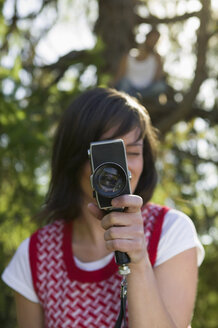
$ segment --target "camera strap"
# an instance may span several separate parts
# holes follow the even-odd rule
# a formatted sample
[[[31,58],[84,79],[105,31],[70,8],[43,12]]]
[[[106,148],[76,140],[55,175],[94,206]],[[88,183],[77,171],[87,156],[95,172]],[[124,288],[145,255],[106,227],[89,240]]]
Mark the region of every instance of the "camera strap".
[[[121,298],[120,306],[120,310],[119,315],[114,328],[121,328],[122,324],[123,321],[124,323],[124,328],[125,328],[127,327],[126,322],[126,309],[127,291],[127,286],[126,275],[124,275],[121,283],[121,287],[120,300]]]
[[[129,262],[130,264],[130,259],[127,253],[122,252],[118,251],[115,251],[115,258],[116,262],[119,266],[119,271],[118,269],[119,274],[123,277],[121,282],[120,301],[120,311],[114,328],[121,328],[122,324],[122,322],[124,322],[124,326],[122,327],[126,328],[127,327],[126,320],[126,311],[127,291],[127,281],[126,276],[130,273],[130,269],[128,265]],[[107,211],[108,213],[113,211],[122,212],[125,210],[122,208],[114,208],[112,209]]]

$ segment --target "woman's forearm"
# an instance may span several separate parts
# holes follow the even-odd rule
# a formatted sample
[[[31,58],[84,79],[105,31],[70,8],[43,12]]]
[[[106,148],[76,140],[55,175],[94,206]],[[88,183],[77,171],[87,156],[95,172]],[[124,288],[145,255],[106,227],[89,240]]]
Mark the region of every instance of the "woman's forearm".
[[[155,277],[149,260],[146,260],[139,264],[130,264],[131,274],[129,274],[127,279],[128,283],[128,303],[129,325],[130,328],[148,328],[152,327],[169,328],[177,328],[176,324],[174,323],[163,302],[160,295]]]

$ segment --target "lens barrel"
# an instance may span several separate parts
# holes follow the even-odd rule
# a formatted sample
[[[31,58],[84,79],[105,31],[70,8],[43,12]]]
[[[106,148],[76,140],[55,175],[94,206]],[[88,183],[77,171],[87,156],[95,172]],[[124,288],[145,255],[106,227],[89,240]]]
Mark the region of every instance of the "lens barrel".
[[[93,175],[93,186],[96,191],[102,196],[109,198],[113,198],[121,194],[126,185],[127,181],[127,177],[126,173],[121,166],[115,163],[111,162],[107,162],[97,167]]]

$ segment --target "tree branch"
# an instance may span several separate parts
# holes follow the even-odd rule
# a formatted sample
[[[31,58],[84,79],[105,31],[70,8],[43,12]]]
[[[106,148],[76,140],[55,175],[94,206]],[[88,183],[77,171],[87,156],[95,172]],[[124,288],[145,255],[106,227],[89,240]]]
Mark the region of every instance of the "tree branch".
[[[217,166],[218,160],[210,158],[204,158],[200,157],[197,153],[194,154],[188,151],[185,151],[181,149],[176,147],[172,147],[172,150],[175,154],[178,153],[180,157],[181,155],[185,157],[183,158],[188,158],[192,160],[193,163],[197,162],[200,163],[206,163],[211,162]]]
[[[192,110],[192,106],[202,83],[205,79],[207,75],[206,70],[206,54],[207,50],[208,38],[207,28],[209,24],[210,14],[209,6],[207,0],[201,0],[202,4],[202,8],[199,16],[201,23],[198,33],[197,46],[197,52],[196,56],[197,60],[195,74],[190,90],[184,96],[183,100],[179,106],[176,111],[174,111],[170,117],[166,117],[157,124],[158,129],[160,129],[165,134],[170,128],[173,125],[190,114]]]
[[[53,70],[62,69],[67,67],[74,62],[80,60],[80,61],[84,59],[87,55],[87,51],[84,50],[80,51],[75,51],[73,50],[62,56],[54,63],[47,65],[41,66],[42,69],[51,70],[51,71]]]
[[[199,117],[209,121],[211,126],[218,124],[218,107],[216,106],[214,106],[214,107],[212,110],[208,111],[201,108],[195,107],[192,108],[192,111],[186,116],[186,120],[191,120],[192,118]]]
[[[138,25],[143,23],[153,25],[163,24],[167,24],[179,22],[187,20],[188,18],[195,17],[199,17],[200,15],[200,11],[195,11],[191,13],[185,13],[184,15],[171,17],[169,19],[168,17],[164,18],[159,18],[150,14],[149,16],[144,18],[138,15],[136,15],[136,24],[138,24]]]

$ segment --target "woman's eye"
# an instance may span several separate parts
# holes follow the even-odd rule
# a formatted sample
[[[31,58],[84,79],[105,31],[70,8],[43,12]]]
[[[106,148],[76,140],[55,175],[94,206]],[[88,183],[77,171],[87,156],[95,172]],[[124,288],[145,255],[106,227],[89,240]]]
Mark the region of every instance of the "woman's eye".
[[[142,154],[139,152],[127,152],[127,156],[139,156]]]

